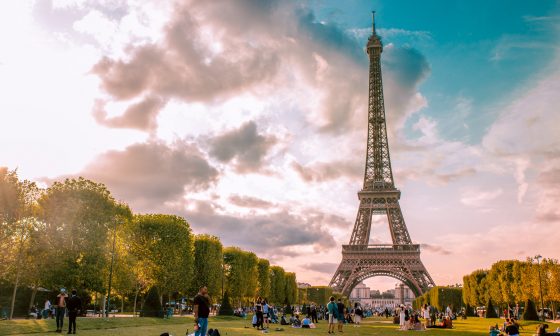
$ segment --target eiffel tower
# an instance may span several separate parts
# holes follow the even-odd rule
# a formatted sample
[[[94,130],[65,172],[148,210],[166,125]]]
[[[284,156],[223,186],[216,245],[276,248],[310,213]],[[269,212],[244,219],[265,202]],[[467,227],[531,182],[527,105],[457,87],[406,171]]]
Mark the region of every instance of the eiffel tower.
[[[395,187],[391,165],[386,127],[380,58],[383,47],[380,39],[375,30],[374,12],[372,12],[372,35],[368,38],[367,51],[369,58],[369,88],[368,133],[365,171],[363,189],[357,193],[360,203],[353,231],[348,245],[342,245],[342,260],[329,285],[336,291],[348,296],[353,288],[363,280],[376,276],[388,276],[400,280],[418,296],[435,284],[420,258],[420,245],[412,243],[399,205],[400,191]],[[372,215],[386,215],[388,220],[392,240],[392,244],[369,245],[369,241],[371,229]]]

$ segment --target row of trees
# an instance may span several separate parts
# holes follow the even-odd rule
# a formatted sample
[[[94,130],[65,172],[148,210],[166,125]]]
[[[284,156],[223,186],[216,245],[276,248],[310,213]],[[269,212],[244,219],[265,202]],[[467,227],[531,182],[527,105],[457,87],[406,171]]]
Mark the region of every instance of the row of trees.
[[[560,266],[557,260],[549,259],[543,259],[540,264],[534,263],[530,258],[525,261],[513,260],[505,260],[494,263],[489,270],[478,270],[463,277],[463,301],[473,307],[486,305],[490,301],[501,307],[521,305],[529,300],[533,302],[540,302],[540,289],[542,284],[542,294],[545,305],[552,307],[555,312],[560,302]]]
[[[446,307],[449,305],[453,311],[456,311],[463,307],[462,296],[462,289],[457,287],[436,286],[429,289],[431,290],[418,297],[413,301],[413,308],[419,310],[425,305],[423,304],[428,304],[435,308],[439,311],[445,311]]]
[[[16,172],[0,168],[0,274],[0,282],[12,284],[10,315],[14,309],[18,288],[29,287],[34,289],[29,304],[33,304],[37,289],[78,288],[85,297],[107,294],[110,271],[112,276],[112,292],[122,297],[134,297],[134,309],[138,297],[152,287],[158,288],[162,302],[178,295],[193,296],[201,285],[207,285],[212,296],[221,297],[223,290],[228,291],[235,304],[243,304],[258,295],[268,298],[275,303],[297,302],[296,276],[277,266],[271,266],[268,260],[259,258],[253,253],[234,247],[223,247],[218,237],[206,235],[194,235],[186,220],[178,216],[158,214],[133,214],[127,204],[116,201],[102,184],[81,178],[55,182],[48,189],[42,189],[32,182],[19,179]]]

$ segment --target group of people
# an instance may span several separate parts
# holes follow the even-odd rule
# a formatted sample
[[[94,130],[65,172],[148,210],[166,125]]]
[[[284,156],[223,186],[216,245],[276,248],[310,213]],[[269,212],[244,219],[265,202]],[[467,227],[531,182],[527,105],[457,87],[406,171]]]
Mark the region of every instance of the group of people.
[[[359,327],[362,319],[364,315],[363,311],[359,303],[355,303],[353,310],[347,309],[343,304],[341,299],[338,299],[336,303],[334,296],[331,296],[327,305],[328,319],[328,333],[335,333],[335,324],[337,327],[338,332],[343,332],[343,328],[344,322],[354,324],[355,327]]]
[[[80,298],[77,294],[77,290],[75,289],[71,290],[71,294],[69,296],[65,288],[61,288],[59,293],[56,297],[54,305],[47,299],[45,302],[44,308],[41,312],[42,318],[48,318],[50,314],[56,321],[56,333],[62,333],[65,317],[67,314],[69,321],[68,330],[68,334],[76,334],[76,323],[77,317],[82,310],[82,302]]]

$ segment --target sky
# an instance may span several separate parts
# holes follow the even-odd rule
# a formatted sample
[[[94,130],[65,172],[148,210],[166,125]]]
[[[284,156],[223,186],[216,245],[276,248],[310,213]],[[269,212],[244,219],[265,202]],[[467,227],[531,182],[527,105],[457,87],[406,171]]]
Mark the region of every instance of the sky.
[[[364,48],[371,30],[371,11],[376,10],[376,30],[383,40],[382,69],[390,149],[396,186],[401,190],[401,208],[413,242],[421,244],[423,262],[438,286],[462,282],[462,276],[502,259],[522,259],[539,254],[547,258],[559,258],[560,224],[560,92],[560,1],[263,1],[50,0],[0,1],[0,166],[16,169],[21,177],[39,182],[43,186],[64,178],[82,176],[106,184],[116,198],[129,204],[135,213],[168,213],[185,217],[195,233],[217,234],[225,245],[248,249],[297,274],[298,281],[326,286],[341,260],[341,246],[349,241],[359,203],[356,194],[363,184],[367,123],[368,60]],[[390,238],[384,217],[375,217],[370,243],[388,243]],[[373,284],[379,289],[391,288],[397,282],[389,277]]]

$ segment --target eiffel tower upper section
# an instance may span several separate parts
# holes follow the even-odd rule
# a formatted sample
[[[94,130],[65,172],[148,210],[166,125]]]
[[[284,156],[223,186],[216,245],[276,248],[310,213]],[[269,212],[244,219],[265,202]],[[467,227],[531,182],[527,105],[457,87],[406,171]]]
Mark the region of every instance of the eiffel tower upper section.
[[[381,67],[381,55],[383,48],[381,40],[375,29],[375,21],[373,16],[372,33],[368,40],[366,50],[369,57],[369,88],[368,111],[368,130],[366,160],[363,187],[358,194],[360,201],[360,209],[349,245],[368,245],[370,235],[372,214],[388,214],[390,221],[390,230],[394,245],[412,244],[410,237],[402,216],[398,202],[400,198],[400,192],[395,186],[391,164],[386,122]]]

